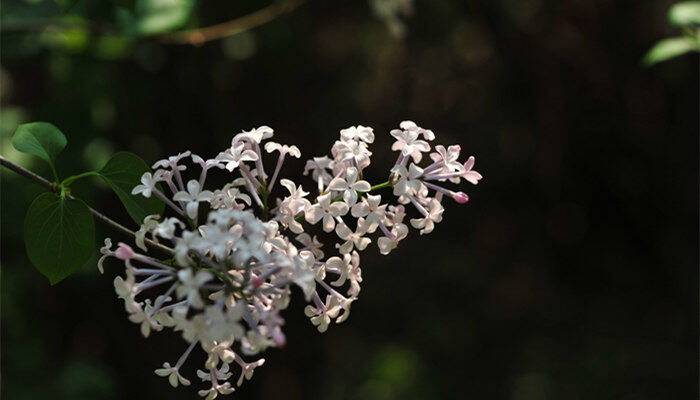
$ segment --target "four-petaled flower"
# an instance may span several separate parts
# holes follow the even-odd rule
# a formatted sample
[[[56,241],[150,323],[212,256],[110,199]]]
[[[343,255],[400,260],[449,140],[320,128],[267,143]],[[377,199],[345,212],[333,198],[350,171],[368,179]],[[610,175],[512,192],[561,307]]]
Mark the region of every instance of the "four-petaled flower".
[[[359,174],[356,168],[350,166],[346,171],[346,178],[336,177],[328,184],[328,190],[343,192],[343,200],[350,206],[354,205],[357,201],[358,196],[357,192],[368,192],[371,188],[370,184],[364,180],[358,180]]]
[[[155,187],[158,182],[162,181],[163,177],[163,170],[157,170],[152,174],[149,172],[144,173],[141,178],[141,184],[134,187],[131,193],[132,195],[141,194],[146,198],[150,198],[152,191],[155,190]]]
[[[376,231],[377,227],[383,220],[386,212],[387,204],[381,204],[381,195],[368,195],[363,201],[356,203],[352,208],[351,213],[354,218],[364,217],[368,225],[368,232],[372,233]]]
[[[341,254],[347,254],[355,248],[361,251],[365,249],[371,242],[371,239],[362,236],[368,232],[369,225],[363,218],[359,218],[357,222],[357,228],[355,232],[352,232],[344,223],[337,226],[336,229],[337,236],[346,241],[341,245],[336,243],[336,246],[339,250]]]
[[[430,151],[430,145],[425,141],[418,138],[421,131],[414,129],[394,129],[389,133],[398,140],[391,146],[393,151],[400,151],[404,157],[411,156],[416,163],[421,161],[422,157],[422,153]]]
[[[212,273],[203,270],[193,274],[191,269],[187,268],[179,270],[178,277],[181,283],[177,288],[176,291],[178,298],[185,298],[193,308],[201,308],[204,306],[203,301],[200,295],[200,289],[203,284],[211,280],[213,277]]]
[[[463,177],[471,183],[476,185],[481,178],[482,180],[482,175],[472,169],[475,163],[475,158],[471,155],[464,165],[464,171]]]
[[[434,228],[434,224],[438,223],[442,220],[442,216],[444,209],[440,203],[440,202],[433,198],[430,202],[429,207],[427,211],[428,215],[427,215],[422,218],[411,219],[411,224],[414,228],[421,229],[420,234],[426,234],[432,232]]]
[[[308,207],[305,212],[305,217],[308,222],[312,224],[317,224],[322,218],[323,222],[322,226],[325,232],[331,232],[335,227],[335,218],[347,214],[349,207],[345,202],[331,202],[331,194],[329,193],[317,197],[317,203]]]
[[[186,386],[190,385],[190,381],[180,375],[178,369],[180,367],[173,367],[167,362],[163,363],[163,368],[155,370],[155,374],[162,377],[168,377],[169,382],[173,387],[177,387],[179,383]]]
[[[211,200],[213,196],[212,192],[207,190],[201,191],[199,182],[195,180],[190,180],[187,184],[187,191],[181,191],[174,194],[173,199],[177,201],[181,201],[186,202],[186,212],[189,217],[193,219],[196,218],[199,205],[199,202],[207,202]]]
[[[241,163],[245,161],[254,161],[258,160],[258,155],[253,150],[247,149],[244,143],[237,142],[224,152],[219,153],[216,159],[226,163],[225,168],[230,171],[238,168]]]

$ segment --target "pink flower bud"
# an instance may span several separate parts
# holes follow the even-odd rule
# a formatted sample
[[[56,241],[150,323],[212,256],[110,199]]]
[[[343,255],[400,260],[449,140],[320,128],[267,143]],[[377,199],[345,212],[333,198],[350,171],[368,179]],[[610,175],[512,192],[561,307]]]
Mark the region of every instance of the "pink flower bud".
[[[114,254],[118,259],[124,260],[128,260],[132,258],[135,254],[132,248],[128,245],[124,243],[120,242]]]
[[[457,202],[461,204],[467,203],[469,200],[469,196],[466,194],[462,192],[458,192],[454,194],[453,197],[455,200]]]
[[[281,347],[285,345],[286,343],[286,338],[285,336],[279,329],[275,330],[272,336],[273,342],[277,345],[275,346]]]
[[[255,289],[256,289],[263,285],[264,281],[260,278],[256,276],[254,276],[251,280],[251,286]]]

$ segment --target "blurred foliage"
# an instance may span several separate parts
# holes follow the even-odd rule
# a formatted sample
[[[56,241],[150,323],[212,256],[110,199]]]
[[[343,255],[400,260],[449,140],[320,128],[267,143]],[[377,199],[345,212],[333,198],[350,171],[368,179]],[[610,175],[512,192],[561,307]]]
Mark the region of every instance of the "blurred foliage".
[[[20,123],[50,120],[67,133],[69,143],[61,157],[66,175],[101,167],[114,151],[134,151],[149,163],[186,149],[213,156],[239,131],[263,124],[272,125],[280,142],[303,144],[304,158],[326,153],[340,129],[358,123],[375,127],[377,141],[373,148],[378,172],[390,167],[393,159],[387,132],[407,117],[433,129],[444,144],[461,143],[487,177],[471,193],[468,207],[451,207],[426,246],[414,235],[390,257],[369,254],[362,259],[364,286],[350,319],[320,336],[295,306],[285,313],[288,347],[266,353],[267,363],[233,399],[473,398],[478,399],[677,399],[697,396],[698,203],[697,132],[698,59],[694,54],[644,70],[638,64],[651,43],[675,33],[662,18],[671,1],[417,0],[403,39],[396,39],[371,13],[369,2],[345,0],[334,2],[312,1],[292,14],[241,34],[195,47],[166,44],[152,38],[133,38],[114,31],[96,32],[80,21],[73,37],[51,30],[4,31],[0,38],[1,60],[0,154],[49,178],[51,170],[38,159],[12,150],[11,135]],[[119,270],[108,262],[104,276],[95,269],[97,254],[76,274],[53,288],[28,262],[20,230],[28,204],[42,189],[3,169],[0,216],[2,221],[1,339],[3,399],[115,399],[196,399],[196,388],[173,389],[152,370],[180,356],[184,342],[176,335],[159,335],[144,341],[114,295],[112,281]],[[199,1],[184,29],[225,21],[258,10],[259,1]],[[71,191],[125,225],[135,225],[110,190],[94,190],[94,182],[75,182]],[[80,1],[65,14],[90,13],[89,20],[108,21],[119,29],[113,2]],[[125,239],[96,224],[96,239]],[[37,14],[55,6],[46,0],[32,2]],[[14,2],[2,0],[3,19]],[[133,2],[119,4],[136,15]]]
[[[684,29],[684,36],[661,40],[657,43],[648,51],[643,60],[643,63],[648,66],[677,57],[690,52],[700,52],[700,2],[698,0],[674,4],[669,10],[668,15],[668,21],[674,26]]]

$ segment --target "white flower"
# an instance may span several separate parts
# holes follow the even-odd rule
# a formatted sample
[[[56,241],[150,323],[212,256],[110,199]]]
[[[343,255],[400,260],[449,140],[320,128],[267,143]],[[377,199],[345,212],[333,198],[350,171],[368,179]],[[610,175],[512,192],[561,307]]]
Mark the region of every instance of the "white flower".
[[[180,238],[177,239],[175,247],[175,257],[177,262],[181,265],[188,265],[190,260],[189,252],[192,250],[196,250],[200,248],[205,244],[202,238],[198,233],[187,231],[183,231]]]
[[[249,380],[251,379],[254,373],[254,369],[261,366],[265,363],[265,359],[260,359],[256,361],[251,363],[247,363],[243,361],[239,356],[236,360],[241,368],[241,373],[237,382],[237,386],[240,387],[242,384],[244,379]]]
[[[358,191],[363,192],[368,192],[371,188],[370,184],[364,180],[358,180],[358,172],[356,168],[351,167],[346,170],[346,179],[338,177],[333,179],[328,186],[328,190],[343,192],[343,200],[350,206],[354,205],[357,201]]]
[[[175,156],[171,156],[166,159],[162,159],[153,164],[152,169],[162,168],[170,168],[173,170],[180,170],[178,171],[186,170],[186,167],[182,165],[178,165],[178,162],[184,158],[189,157],[191,153],[190,151],[185,151],[184,153],[180,153]]]
[[[329,193],[319,196],[317,199],[317,203],[308,207],[305,212],[305,217],[308,222],[312,224],[317,224],[322,218],[323,222],[323,230],[326,232],[331,232],[335,227],[335,218],[347,214],[349,208],[347,204],[343,202],[335,202],[331,203],[331,194]]]
[[[176,290],[177,295],[179,299],[186,298],[192,307],[197,308],[202,308],[204,304],[199,292],[201,286],[213,278],[213,276],[210,272],[202,270],[193,275],[191,268],[184,268],[178,272],[178,277],[181,283]]]
[[[224,381],[230,378],[232,374],[229,370],[230,368],[228,363],[224,362],[219,369],[212,367],[209,372],[206,372],[201,370],[197,370],[197,376],[203,381],[212,381],[212,373],[215,375],[216,379]],[[233,357],[231,360],[233,361]]]
[[[317,238],[316,236],[311,237],[308,233],[303,233],[296,236],[296,240],[304,245],[307,250],[311,251],[314,256],[318,259],[323,258],[324,254],[322,250],[320,250],[323,245]]]
[[[471,183],[476,185],[481,178],[482,180],[482,175],[477,172],[472,170],[475,163],[475,158],[471,155],[464,165],[464,171],[463,177]]]
[[[145,217],[144,221],[139,230],[135,234],[135,242],[137,246],[144,251],[147,251],[147,248],[145,244],[145,239],[146,233],[151,232],[158,227],[159,221],[157,220],[161,217],[158,215],[150,215]]]
[[[426,234],[432,232],[435,223],[439,223],[442,219],[442,214],[444,209],[440,203],[435,199],[431,199],[428,210],[428,215],[423,218],[415,219],[411,219],[411,224],[414,228],[421,229],[420,234]]]
[[[219,209],[223,208],[228,209],[243,209],[246,205],[251,206],[251,198],[249,196],[230,184],[226,184],[221,190],[216,190],[213,194],[211,201],[210,201],[213,209]],[[246,204],[239,204],[239,200]]]
[[[254,330],[250,330],[247,334],[241,341],[241,349],[244,354],[249,355],[253,355],[265,350],[268,347],[274,345],[274,343],[264,335]]]
[[[139,306],[134,311],[128,318],[133,323],[141,324],[140,327],[141,333],[146,339],[150,334],[151,329],[158,331],[162,330],[163,326],[161,325]],[[146,304],[148,305],[149,300],[146,300]]]
[[[351,213],[354,218],[364,217],[369,226],[368,227],[368,232],[373,233],[384,218],[387,204],[381,205],[381,195],[368,195],[367,198],[362,201],[357,203],[352,207]]]
[[[204,366],[208,369],[214,369],[218,365],[220,360],[227,364],[233,362],[235,358],[235,354],[231,348],[233,341],[223,341],[219,343],[215,341],[213,342],[202,342],[202,349],[209,354]]]
[[[422,153],[430,151],[430,145],[425,141],[418,138],[420,132],[419,130],[411,129],[406,130],[394,129],[389,133],[397,140],[392,146],[392,150],[397,151],[401,150],[403,157],[411,156],[416,163],[420,162],[422,158]]]
[[[229,382],[224,382],[223,384],[213,383],[210,389],[206,390],[201,390],[197,392],[201,397],[205,397],[205,400],[212,400],[216,398],[220,394],[226,395],[234,392],[235,390],[230,384]]]
[[[199,165],[203,170],[207,170],[214,167],[221,169],[226,168],[222,164],[222,160],[216,158],[212,159],[205,160],[201,157],[192,153],[191,157],[194,162]]]
[[[391,171],[399,176],[399,180],[394,184],[393,195],[398,196],[409,194],[414,194],[418,193],[423,185],[419,177],[423,174],[423,170],[412,163],[408,170],[403,166],[400,165],[393,168]]]
[[[360,259],[359,254],[353,250],[352,255],[348,254],[344,254],[342,260],[338,257],[332,257],[327,260],[326,265],[326,270],[333,271],[339,273],[339,278],[335,281],[331,282],[331,285],[336,286],[341,286],[345,284],[346,280],[350,280],[351,286],[347,295],[356,296],[360,293],[360,287],[359,282],[362,282],[361,271],[359,264]]]
[[[351,141],[347,142],[339,141],[335,144],[333,149],[336,155],[336,161],[345,162],[354,162],[357,168],[361,170],[367,167],[370,163],[370,158],[372,154],[369,150],[366,143],[359,141]]]
[[[152,192],[155,188],[156,184],[162,180],[163,176],[162,170],[159,170],[152,174],[149,172],[144,173],[141,178],[141,184],[134,187],[131,193],[132,195],[141,194],[146,198],[150,198]]]
[[[290,195],[286,197],[284,201],[292,212],[295,215],[304,210],[311,203],[305,197],[309,193],[304,191],[301,185],[297,187],[294,182],[288,179],[281,179],[280,184],[285,187],[289,191]]]
[[[174,194],[173,200],[186,202],[186,210],[187,214],[190,218],[195,219],[197,215],[199,202],[210,201],[213,196],[212,192],[207,190],[201,191],[199,182],[195,180],[190,180],[187,184],[187,191],[181,191]]]
[[[328,171],[333,169],[333,161],[327,156],[321,157],[315,157],[311,160],[307,160],[303,173],[305,177],[311,171],[312,173],[312,177],[315,181],[319,182],[319,190],[322,190],[322,185],[327,185],[333,178]]]
[[[253,143],[259,144],[264,140],[269,138],[273,136],[273,129],[267,126],[263,126],[256,128],[249,131],[244,131],[236,135],[233,139],[233,143],[236,143],[240,141],[247,141]]]
[[[400,123],[400,128],[404,130],[410,131],[414,131],[418,133],[423,135],[424,139],[432,141],[435,137],[434,133],[430,130],[424,129],[418,126],[413,121],[407,120]]]
[[[293,257],[294,269],[293,269],[291,278],[294,283],[301,288],[305,295],[307,301],[311,298],[312,294],[315,289],[315,274],[313,270],[315,259],[310,251],[303,251]]]
[[[184,228],[185,225],[177,218],[172,217],[164,220],[157,225],[152,234],[154,238],[161,237],[159,238],[169,239],[169,240],[174,238],[177,227]]]
[[[348,253],[355,247],[360,251],[364,250],[371,241],[371,239],[362,236],[367,232],[369,226],[363,218],[359,218],[357,222],[357,228],[355,232],[352,232],[344,223],[337,226],[336,231],[337,235],[346,242],[341,245],[337,244],[336,245],[342,255]]]
[[[224,152],[219,153],[216,159],[226,163],[225,168],[230,171],[232,171],[245,161],[254,161],[258,160],[258,155],[252,150],[246,149],[245,144],[240,142],[238,143],[234,143],[231,148],[228,149]]]
[[[392,237],[384,236],[379,238],[377,242],[381,254],[385,255],[389,254],[392,250],[396,248],[400,240],[404,239],[407,235],[408,229],[407,225],[400,223],[395,223],[391,230]]]
[[[168,376],[169,383],[174,387],[178,387],[178,382],[186,386],[190,385],[190,381],[186,379],[180,375],[177,367],[171,367],[169,363],[165,362],[163,365],[163,368],[155,370],[155,374],[159,376],[164,377]]]
[[[290,155],[296,158],[301,158],[301,153],[298,147],[294,145],[290,146],[281,144],[274,142],[267,142],[264,147],[267,152],[271,153],[275,151],[279,151],[281,155]]]
[[[361,125],[356,126],[352,126],[348,128],[344,129],[340,131],[341,137],[343,141],[359,140],[363,141],[367,143],[373,143],[375,138],[372,127],[365,127]]]
[[[446,174],[454,172],[465,172],[464,166],[458,160],[460,154],[461,148],[459,145],[454,145],[450,146],[446,149],[441,145],[437,145],[435,148],[436,152],[430,154],[431,159],[435,162],[440,163],[440,167],[437,171],[432,173],[433,174],[437,173]],[[455,183],[459,183],[459,176],[450,178],[450,180]]]

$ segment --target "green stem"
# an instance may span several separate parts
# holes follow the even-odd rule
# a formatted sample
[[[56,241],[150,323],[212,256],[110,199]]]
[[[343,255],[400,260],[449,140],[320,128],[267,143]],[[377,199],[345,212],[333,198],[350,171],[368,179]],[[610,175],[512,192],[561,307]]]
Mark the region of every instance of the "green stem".
[[[390,180],[386,180],[388,181],[372,186],[369,191],[369,192],[387,187],[391,187],[393,186],[391,181]]]
[[[94,171],[91,171],[87,172],[71,176],[62,181],[61,184],[63,186],[68,186],[74,181],[85,177],[92,176],[97,176],[101,175],[98,172]]]

